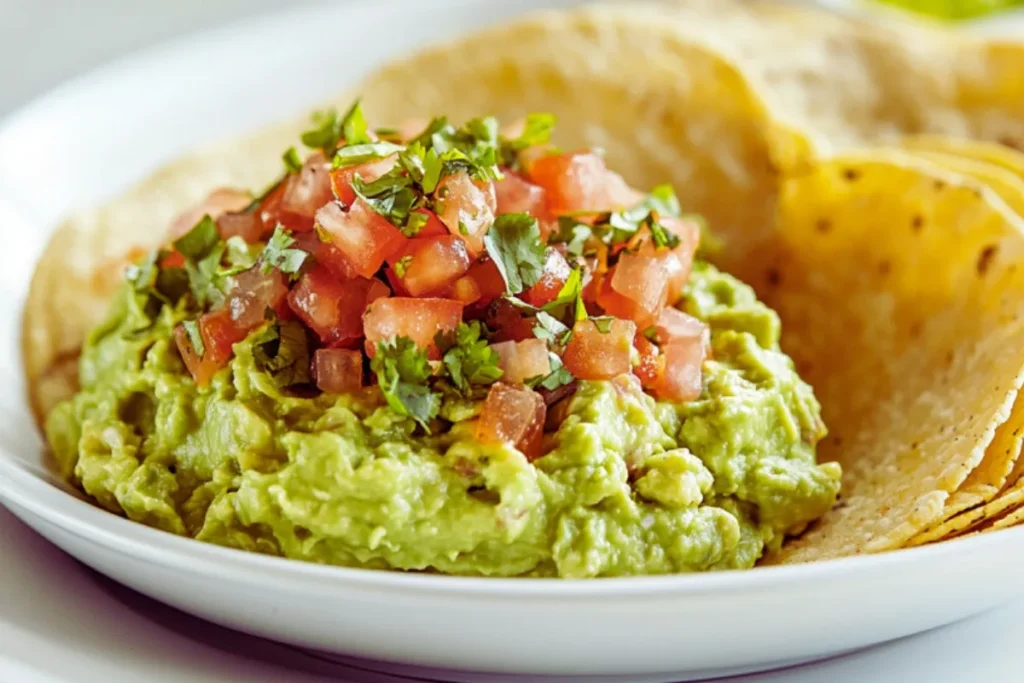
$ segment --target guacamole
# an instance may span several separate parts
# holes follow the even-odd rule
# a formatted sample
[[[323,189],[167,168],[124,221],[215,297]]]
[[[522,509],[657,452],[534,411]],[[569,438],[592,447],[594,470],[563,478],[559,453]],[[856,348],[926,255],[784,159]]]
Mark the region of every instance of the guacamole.
[[[424,434],[413,418],[394,411],[374,386],[355,393],[304,396],[281,389],[253,359],[257,333],[234,346],[234,358],[201,389],[188,373],[174,342],[173,330],[186,314],[166,305],[153,317],[146,296],[125,285],[105,322],[87,339],[80,362],[81,392],[49,414],[45,431],[62,470],[105,508],[166,531],[240,549],[335,565],[495,576],[594,577],[751,567],[767,548],[778,548],[785,535],[830,510],[839,491],[839,465],[815,463],[815,444],[825,432],[815,397],[779,348],[780,321],[743,283],[698,260],[677,306],[710,326],[710,348],[700,398],[680,404],[654,400],[633,376],[579,381],[575,393],[563,400],[558,427],[544,435],[544,454],[532,461],[508,444],[478,442],[474,430],[478,411],[447,398],[441,412],[456,419],[446,431]]]

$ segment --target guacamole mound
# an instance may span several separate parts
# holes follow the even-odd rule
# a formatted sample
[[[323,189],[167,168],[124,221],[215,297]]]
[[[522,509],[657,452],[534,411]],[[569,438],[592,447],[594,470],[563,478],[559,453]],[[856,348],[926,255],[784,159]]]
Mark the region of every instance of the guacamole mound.
[[[196,387],[175,348],[171,333],[181,316],[165,306],[154,321],[146,317],[144,297],[123,287],[106,322],[89,336],[80,361],[81,392],[49,414],[45,432],[63,472],[105,508],[166,531],[236,548],[327,564],[491,576],[599,577],[751,567],[767,548],[778,548],[785,535],[830,510],[840,487],[840,468],[836,463],[815,464],[815,444],[825,433],[815,397],[779,348],[780,321],[745,284],[698,261],[680,308],[710,325],[712,357],[704,366],[704,395],[681,406],[653,400],[630,375],[607,381],[584,381],[559,410],[560,426],[545,437],[546,454],[531,463],[510,445],[483,445],[473,440],[473,410],[442,410],[443,415],[466,418],[441,434],[421,435],[412,419],[395,414],[374,387],[356,395],[285,395],[254,361],[250,339],[236,345],[234,358],[205,389]]]

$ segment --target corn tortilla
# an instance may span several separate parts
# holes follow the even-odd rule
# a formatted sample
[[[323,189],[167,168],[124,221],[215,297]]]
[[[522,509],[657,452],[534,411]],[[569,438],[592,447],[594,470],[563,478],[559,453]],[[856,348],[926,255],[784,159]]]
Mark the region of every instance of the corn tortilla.
[[[994,165],[1013,173],[1024,180],[1024,153],[998,143],[936,135],[912,135],[899,139],[898,144],[902,147],[912,150],[923,150],[946,153]]]

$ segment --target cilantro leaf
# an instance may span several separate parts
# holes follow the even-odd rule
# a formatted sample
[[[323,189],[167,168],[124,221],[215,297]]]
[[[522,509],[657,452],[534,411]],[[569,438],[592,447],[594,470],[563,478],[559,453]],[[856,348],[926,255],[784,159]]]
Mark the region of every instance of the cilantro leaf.
[[[588,316],[582,295],[583,290],[582,273],[581,269],[575,268],[571,272],[555,299],[544,306],[543,311],[552,315],[569,327],[577,321],[586,319]]]
[[[361,106],[361,98],[355,100],[343,117],[341,121],[341,133],[347,145],[359,145],[371,142],[372,138],[368,135],[368,125]]]
[[[392,267],[395,274],[400,278],[404,278],[407,270],[413,259],[413,254],[407,254],[396,260]]]
[[[332,165],[335,169],[348,166],[360,164],[368,161],[383,158],[404,150],[406,146],[386,141],[379,141],[356,144],[348,144],[338,149],[334,156]]]
[[[284,273],[295,277],[309,254],[301,249],[291,248],[295,241],[288,230],[279,224],[260,255],[263,273],[268,273],[273,267]]]
[[[302,324],[296,321],[277,320],[269,323],[255,333],[256,337],[252,340],[253,357],[257,367],[269,374],[278,388],[311,382],[309,344],[306,332]]]
[[[256,262],[259,255],[259,251],[255,245],[251,245],[244,240],[241,236],[233,235],[225,241],[226,248],[224,258],[229,266],[228,272],[222,272],[221,275],[226,276],[233,275],[251,268]]]
[[[377,376],[379,386],[388,404],[396,413],[413,418],[429,433],[428,423],[436,417],[440,409],[441,395],[432,391],[427,382],[432,373],[425,352],[407,337],[399,336],[377,343],[376,354],[371,361],[371,368]]]
[[[337,112],[333,107],[325,110],[314,112],[311,117],[314,127],[304,132],[301,136],[301,140],[304,145],[312,149],[322,149],[327,156],[332,155],[337,147],[338,142],[342,134],[341,126],[338,120]]]
[[[357,173],[353,179],[351,185],[355,193],[378,213],[400,229],[405,228],[414,209],[422,205],[422,196],[418,194],[412,186],[412,181],[408,176],[389,173],[367,184]],[[418,230],[421,224],[415,229]]]
[[[302,161],[295,147],[291,146],[282,156],[282,160],[285,166],[287,173],[295,173],[300,171],[303,165]]]
[[[460,323],[454,331],[444,334],[439,332],[435,337],[435,341],[443,353],[442,361],[449,377],[454,385],[467,397],[474,398],[474,386],[479,387],[490,385],[502,376],[502,371],[498,365],[498,356],[490,347],[486,339],[482,338],[484,329],[478,321],[467,323]]]
[[[549,361],[551,368],[551,372],[539,382],[538,386],[552,391],[562,386],[570,384],[576,379],[564,366],[560,358],[557,354],[549,352]]]
[[[126,279],[136,292],[149,295],[158,302],[164,304],[175,304],[189,289],[188,275],[183,268],[163,268],[159,264],[167,254],[166,250],[154,249],[141,262],[129,265],[125,272]]]
[[[548,313],[543,311],[539,311],[536,316],[536,324],[533,329],[535,337],[545,340],[551,345],[558,347],[563,346],[567,343],[571,333],[571,329],[559,320]]]
[[[527,148],[547,143],[554,127],[556,118],[552,113],[531,113],[526,116],[522,132],[518,137],[510,139],[502,139],[500,146],[500,157],[504,165],[514,168],[518,166],[518,152]]]
[[[183,320],[182,325],[188,337],[190,343],[196,355],[202,358],[205,353],[205,345],[196,320]]]
[[[488,231],[484,239],[486,249],[504,279],[508,293],[517,294],[535,284],[542,274],[546,257],[545,245],[541,239],[539,226],[536,220],[527,214],[500,214]]]
[[[173,242],[174,247],[181,253],[185,260],[185,270],[187,274],[190,288],[199,307],[215,306],[223,302],[224,296],[217,284],[221,260],[226,247],[212,218],[207,214],[187,233]]]
[[[595,235],[592,226],[571,216],[559,216],[558,221],[558,229],[550,236],[549,243],[554,244],[565,244],[568,253],[578,258],[585,254],[588,241]]]

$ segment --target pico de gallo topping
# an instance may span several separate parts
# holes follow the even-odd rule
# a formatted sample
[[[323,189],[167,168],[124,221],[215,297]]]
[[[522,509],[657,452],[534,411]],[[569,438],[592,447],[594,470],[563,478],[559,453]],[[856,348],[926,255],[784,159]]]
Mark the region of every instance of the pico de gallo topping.
[[[304,160],[294,147],[285,152],[283,177],[258,196],[221,188],[173,222],[167,244],[127,272],[132,287],[150,295],[150,306],[182,305],[191,313],[175,330],[175,343],[193,380],[202,387],[233,358],[233,345],[254,335],[255,360],[280,388],[302,394],[359,392],[376,386],[394,411],[413,419],[427,432],[443,429],[442,402],[453,397],[472,407],[478,440],[510,442],[531,458],[539,456],[548,408],[572,393],[576,382],[631,376],[658,399],[673,402],[693,401],[702,393],[701,368],[710,350],[707,325],[674,307],[684,291],[700,236],[700,220],[684,216],[672,188],[664,184],[643,195],[608,167],[599,151],[563,151],[550,144],[553,116],[537,113],[503,129],[493,117],[476,118],[457,126],[443,117],[393,129],[371,129],[358,100],[346,113],[320,112],[301,140],[311,150]]]

